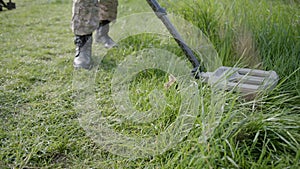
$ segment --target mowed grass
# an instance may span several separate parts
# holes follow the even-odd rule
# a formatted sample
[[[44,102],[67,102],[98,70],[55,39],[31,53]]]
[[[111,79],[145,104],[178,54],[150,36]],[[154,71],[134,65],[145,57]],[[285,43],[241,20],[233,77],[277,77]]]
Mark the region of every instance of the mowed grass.
[[[0,168],[298,168],[300,161],[300,101],[299,97],[300,89],[300,22],[299,1],[221,1],[210,0],[184,1],[159,1],[162,5],[167,6],[168,11],[179,15],[200,28],[213,43],[224,65],[257,68],[276,71],[280,77],[279,85],[272,91],[250,101],[245,100],[235,93],[226,92],[221,95],[225,99],[224,110],[220,121],[208,139],[203,139],[203,123],[209,117],[216,115],[218,110],[213,109],[211,100],[214,96],[209,86],[198,81],[200,100],[199,111],[194,126],[189,135],[171,149],[157,156],[132,160],[110,153],[88,135],[79,122],[80,115],[74,106],[77,98],[73,88],[73,81],[76,73],[72,66],[74,54],[73,35],[70,28],[71,10],[72,6],[71,2],[62,0],[34,1],[26,0],[22,1],[16,0],[17,10],[0,12],[0,114]],[[130,97],[137,110],[144,111],[151,107],[148,96],[154,89],[161,90],[167,101],[165,110],[160,118],[153,123],[139,124],[132,123],[117,125],[114,130],[139,136],[147,134],[159,134],[176,119],[181,101],[176,85],[165,91],[163,84],[168,81],[168,74],[159,70],[150,70],[139,73],[130,85]],[[118,48],[110,51],[99,66],[95,82],[96,101],[100,110],[109,117],[116,114],[111,88],[111,83],[115,68],[128,55],[145,48],[158,47],[171,51],[184,57],[174,41],[161,43],[158,37],[147,35],[138,35],[121,41]],[[119,17],[141,12],[151,12],[145,1],[128,0],[120,0]]]

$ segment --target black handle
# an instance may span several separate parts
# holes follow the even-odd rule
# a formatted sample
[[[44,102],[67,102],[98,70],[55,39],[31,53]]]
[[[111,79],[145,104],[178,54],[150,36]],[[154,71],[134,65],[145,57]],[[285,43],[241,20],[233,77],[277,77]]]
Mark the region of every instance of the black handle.
[[[198,72],[200,65],[200,63],[195,56],[193,52],[184,41],[181,37],[180,35],[167,16],[167,14],[166,10],[159,5],[159,3],[155,0],[146,0],[152,9],[155,13],[157,17],[161,20],[166,27],[177,43],[183,51],[189,60],[192,64],[194,68],[192,72],[192,73],[196,74],[194,73]]]

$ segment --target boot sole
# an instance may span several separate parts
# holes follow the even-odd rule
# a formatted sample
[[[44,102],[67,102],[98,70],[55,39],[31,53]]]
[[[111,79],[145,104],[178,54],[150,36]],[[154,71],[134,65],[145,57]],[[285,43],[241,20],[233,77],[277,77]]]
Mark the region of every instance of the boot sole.
[[[76,69],[84,69],[88,70],[92,69],[93,65],[94,64],[86,65],[77,65],[73,63],[73,67]]]

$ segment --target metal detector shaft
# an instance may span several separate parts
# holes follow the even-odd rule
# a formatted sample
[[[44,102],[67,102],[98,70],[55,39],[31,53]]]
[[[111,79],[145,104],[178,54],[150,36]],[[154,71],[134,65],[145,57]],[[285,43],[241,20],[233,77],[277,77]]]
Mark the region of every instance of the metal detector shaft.
[[[276,85],[279,78],[276,72],[272,71],[255,70],[243,68],[220,67],[213,72],[205,72],[203,71],[199,61],[198,61],[193,52],[184,41],[180,35],[167,16],[166,10],[160,6],[156,0],[146,0],[155,13],[157,17],[161,20],[175,40],[187,57],[192,64],[194,68],[192,72],[195,78],[203,78],[206,83],[207,81],[210,85],[214,85],[218,88],[221,88],[227,90],[236,90],[242,93],[247,94],[256,94],[260,91],[264,91],[268,89],[273,89]]]
[[[157,1],[155,0],[146,0],[155,13],[157,17],[161,20],[166,27],[177,43],[183,51],[188,59],[192,64],[194,68],[192,72],[192,73],[196,73],[198,70],[200,66],[200,63],[195,56],[193,52],[186,44],[176,29],[170,21],[168,17],[167,18],[167,13],[165,9],[161,7]]]

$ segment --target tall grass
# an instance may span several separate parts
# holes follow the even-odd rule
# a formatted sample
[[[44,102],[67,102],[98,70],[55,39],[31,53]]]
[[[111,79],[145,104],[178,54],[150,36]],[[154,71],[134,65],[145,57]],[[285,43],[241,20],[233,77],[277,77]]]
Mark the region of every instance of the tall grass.
[[[299,95],[299,61],[300,54],[299,43],[299,13],[297,9],[299,2],[295,1],[231,1],[204,1],[198,0],[196,1],[186,1],[182,2],[164,1],[166,4],[171,6],[168,10],[182,16],[196,25],[206,34],[215,46],[220,56],[223,60],[223,64],[229,66],[233,66],[237,63],[244,67],[260,68],[266,70],[275,70],[283,80],[287,77],[290,84],[285,83],[284,87],[289,91],[293,91],[294,95]],[[288,66],[283,63],[293,63]]]
[[[158,156],[133,160],[111,154],[89,137],[78,121],[79,116],[74,107],[75,94],[72,88],[73,73],[72,61],[74,53],[73,36],[70,29],[71,7],[70,1],[20,1],[16,0],[17,10],[0,12],[0,54],[0,83],[0,168],[298,168],[300,161],[300,119],[299,80],[300,76],[299,45],[299,3],[295,1],[239,1],[189,0],[185,1],[171,0],[159,1],[170,12],[180,15],[200,28],[209,38],[214,45],[224,65],[258,68],[266,70],[275,70],[281,78],[278,86],[272,91],[250,101],[246,100],[235,93],[226,92],[222,95],[225,101],[222,118],[208,138],[203,139],[203,115],[209,116],[218,113],[211,106],[211,99],[215,97],[208,85],[198,82],[201,105],[192,130],[178,145]],[[119,44],[119,48],[111,50],[103,60],[97,74],[95,92],[98,106],[105,115],[114,115],[116,108],[113,104],[110,85],[115,68],[127,55],[149,47],[159,47],[183,55],[173,40],[162,43],[158,37],[147,35],[138,35],[122,40]],[[116,130],[129,134],[133,131],[136,135],[157,134],[163,131],[176,117],[180,100],[175,84],[168,90],[162,90],[167,102],[166,110],[157,122],[138,125],[132,123],[116,126]],[[150,107],[148,95],[151,91],[162,87],[168,79],[168,75],[158,70],[151,69],[140,73],[132,80],[130,98],[138,110],[146,110]],[[120,17],[133,12],[150,11],[145,1],[120,0]]]
[[[227,110],[227,118],[217,132],[221,134],[211,140],[210,144],[214,145],[215,150],[222,152],[218,158],[213,157],[208,163],[214,159],[222,159],[219,163],[221,167],[227,168],[228,162],[224,167],[222,164],[222,160],[229,162],[232,167],[251,168],[258,168],[288,166],[299,163],[299,112],[299,82],[300,72],[299,68],[300,64],[299,27],[299,13],[294,7],[300,3],[292,1],[288,3],[281,1],[199,1],[187,1],[175,3],[171,8],[172,12],[177,13],[198,26],[209,38],[215,46],[221,58],[223,58],[223,64],[229,66],[235,66],[259,68],[267,70],[275,70],[281,78],[281,82],[277,89],[272,94],[261,99],[245,103],[229,99],[227,103],[232,105],[231,109]],[[292,158],[281,155],[290,154]],[[170,0],[166,4],[173,4]],[[294,134],[289,133],[293,131]]]

